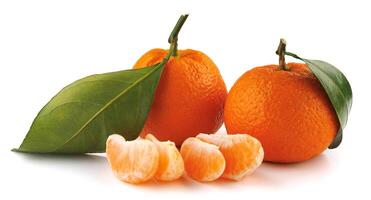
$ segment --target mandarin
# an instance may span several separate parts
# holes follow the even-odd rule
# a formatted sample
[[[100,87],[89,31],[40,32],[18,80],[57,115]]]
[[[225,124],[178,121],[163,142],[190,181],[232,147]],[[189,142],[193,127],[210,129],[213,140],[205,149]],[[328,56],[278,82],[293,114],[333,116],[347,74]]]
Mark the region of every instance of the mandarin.
[[[201,132],[206,133],[214,133],[219,129],[223,122],[223,112],[224,104],[227,94],[226,86],[217,67],[209,57],[202,52],[188,49],[189,50],[177,50],[176,56],[170,57],[165,66],[158,86],[155,93],[154,100],[152,105],[146,122],[141,134],[143,136],[149,133],[153,134],[160,140],[169,140],[174,142],[179,147],[185,139],[196,135]],[[152,49],[143,55],[135,64],[133,68],[139,68],[151,66],[161,61],[167,54],[169,50],[157,49]]]
[[[262,144],[265,154],[264,160],[267,161],[291,163],[307,160],[323,152],[332,142],[339,128],[339,122],[334,109],[326,93],[318,80],[305,64],[299,63],[288,63],[281,67],[275,65],[271,65],[253,68],[241,76],[232,87],[228,95],[226,102],[224,116],[225,125],[229,134],[238,133],[247,133],[257,138]]]

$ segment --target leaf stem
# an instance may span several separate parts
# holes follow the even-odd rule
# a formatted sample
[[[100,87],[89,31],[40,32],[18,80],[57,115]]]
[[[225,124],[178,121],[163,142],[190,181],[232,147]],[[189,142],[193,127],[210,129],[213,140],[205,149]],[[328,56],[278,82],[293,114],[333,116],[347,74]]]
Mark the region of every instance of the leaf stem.
[[[289,68],[286,64],[285,60],[286,48],[286,40],[282,38],[281,37],[279,45],[276,51],[276,53],[279,57],[279,69],[282,70],[288,71],[289,69]]]
[[[177,43],[178,39],[178,35],[180,31],[188,16],[188,14],[184,14],[186,15],[181,15],[178,20],[171,33],[168,39],[168,41],[170,45],[169,53],[165,56],[164,61],[165,59],[167,63],[167,61],[171,56],[177,56],[177,48],[178,44]]]
[[[292,57],[303,61],[304,60],[297,55],[293,53],[285,51],[284,54]]]

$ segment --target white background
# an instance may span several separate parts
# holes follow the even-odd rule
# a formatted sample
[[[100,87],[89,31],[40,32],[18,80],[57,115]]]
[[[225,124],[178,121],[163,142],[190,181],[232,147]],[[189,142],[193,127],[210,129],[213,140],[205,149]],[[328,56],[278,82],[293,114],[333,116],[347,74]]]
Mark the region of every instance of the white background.
[[[246,1],[208,1],[202,0],[170,1],[81,1],[73,0],[57,1],[9,1],[0,0],[0,89],[1,93],[0,132],[0,199],[146,199],[230,199],[234,198],[247,199],[336,199],[341,198],[370,199],[369,182],[371,177],[370,152],[368,145],[370,141],[370,79],[371,33],[370,28],[371,8],[366,1],[351,1],[347,3],[339,1],[258,1],[254,3]],[[152,182],[138,186],[121,183],[112,175],[104,155],[63,156],[30,155],[11,152],[10,148],[17,147],[21,143],[33,119],[44,104],[65,85],[87,75],[130,68],[143,53],[152,48],[168,48],[167,38],[179,15],[185,13],[191,13],[179,36],[179,48],[189,48],[201,50],[211,57],[218,66],[229,89],[241,74],[255,66],[277,63],[278,59],[275,52],[280,37],[285,37],[288,42],[287,49],[305,57],[325,60],[335,65],[345,73],[353,88],[354,100],[350,118],[344,134],[344,141],[338,149],[325,151],[321,156],[300,164],[282,165],[265,163],[252,175],[239,182],[220,181],[204,184],[185,179],[170,183],[162,184]]]

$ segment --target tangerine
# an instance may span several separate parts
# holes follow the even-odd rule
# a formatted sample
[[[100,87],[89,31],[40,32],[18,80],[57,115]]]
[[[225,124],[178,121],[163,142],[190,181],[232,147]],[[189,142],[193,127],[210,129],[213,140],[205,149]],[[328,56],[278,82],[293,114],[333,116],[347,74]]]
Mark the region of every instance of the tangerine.
[[[158,86],[155,93],[154,100],[143,129],[140,135],[144,136],[149,133],[153,134],[160,140],[169,140],[174,142],[179,147],[185,139],[196,135],[201,132],[206,133],[214,133],[219,129],[223,122],[223,112],[224,104],[227,94],[226,86],[217,67],[209,57],[203,53],[199,51],[187,49],[188,50],[177,50],[177,55],[170,57],[165,66]],[[161,61],[168,54],[168,50],[158,49],[152,49],[143,55],[135,64],[133,68],[139,68],[151,66]]]
[[[271,65],[253,68],[241,76],[232,87],[228,95],[226,102],[224,116],[225,125],[229,134],[238,133],[247,133],[255,137],[261,142],[265,152],[264,161],[283,162],[297,162],[307,160],[323,152],[332,142],[339,128],[339,122],[335,111],[326,93],[318,80],[305,64],[301,63],[288,63],[283,66]]]

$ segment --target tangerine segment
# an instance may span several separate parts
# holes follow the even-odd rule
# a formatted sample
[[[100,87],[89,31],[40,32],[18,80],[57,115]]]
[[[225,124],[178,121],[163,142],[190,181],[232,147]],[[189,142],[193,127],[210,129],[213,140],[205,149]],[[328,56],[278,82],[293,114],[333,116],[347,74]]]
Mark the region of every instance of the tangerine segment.
[[[246,134],[223,135],[219,134],[198,134],[197,138],[205,142],[218,146],[224,157],[226,161],[226,167],[222,177],[234,180],[240,180],[246,175],[253,173],[261,164],[263,160],[264,156],[264,152],[262,146],[258,140],[253,137]]]
[[[184,163],[181,155],[179,151],[176,147],[174,142],[166,141],[160,142],[154,135],[150,134],[147,134],[145,138],[146,139],[151,141],[156,145],[157,149],[159,152],[159,164],[155,177],[156,180],[165,181],[171,181],[175,180],[179,178],[183,175],[184,169]]]
[[[147,140],[139,139],[132,141],[125,141],[124,137],[120,135],[115,134],[108,137],[106,144],[106,148],[107,158],[114,173],[116,177],[122,181],[130,183],[139,183],[144,182],[152,178],[155,174],[157,170],[159,161],[159,153],[156,146],[153,142]]]
[[[218,146],[204,142],[196,138],[192,137],[184,141],[181,147],[181,154],[183,158],[185,166],[185,170],[190,177],[198,181],[203,181],[203,182],[216,180],[218,178],[222,175],[225,168],[225,160],[222,154],[219,150]]]

